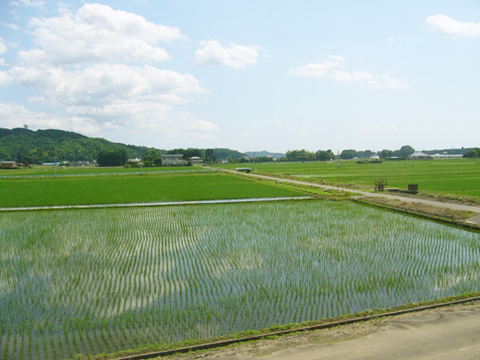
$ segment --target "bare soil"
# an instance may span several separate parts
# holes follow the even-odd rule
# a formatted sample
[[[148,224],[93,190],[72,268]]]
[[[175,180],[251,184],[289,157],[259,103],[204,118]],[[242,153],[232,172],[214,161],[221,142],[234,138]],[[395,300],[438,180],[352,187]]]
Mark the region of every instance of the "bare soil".
[[[430,215],[451,220],[462,221],[471,218],[474,214],[470,213],[472,212],[454,210],[446,206],[444,207],[436,207],[429,205],[421,203],[415,202],[408,202],[396,199],[385,197],[370,197],[366,196],[360,198],[366,202],[384,205],[390,207],[408,211],[414,213],[421,214]]]

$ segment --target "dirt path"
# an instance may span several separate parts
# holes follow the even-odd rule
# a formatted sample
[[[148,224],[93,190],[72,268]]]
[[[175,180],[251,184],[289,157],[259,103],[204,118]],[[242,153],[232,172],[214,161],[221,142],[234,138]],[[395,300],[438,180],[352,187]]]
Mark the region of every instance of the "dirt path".
[[[174,360],[211,359],[234,360],[247,359],[270,360],[312,360],[329,359],[333,360],[366,359],[417,359],[421,360],[434,359],[478,359],[480,352],[480,303],[461,305],[386,318],[329,329],[312,331],[270,340],[264,340],[231,346],[226,348],[168,357]]]

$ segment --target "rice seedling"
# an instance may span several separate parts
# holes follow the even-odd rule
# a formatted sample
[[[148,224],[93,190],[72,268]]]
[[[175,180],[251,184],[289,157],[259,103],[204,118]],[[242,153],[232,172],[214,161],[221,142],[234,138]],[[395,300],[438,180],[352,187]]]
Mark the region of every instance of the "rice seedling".
[[[308,201],[300,202],[236,204],[10,213],[3,214],[0,220],[0,355],[3,359],[53,359],[72,358],[79,354],[96,354],[135,348],[153,343],[169,343],[322,318],[428,300],[480,290],[480,235],[415,218],[349,203]]]

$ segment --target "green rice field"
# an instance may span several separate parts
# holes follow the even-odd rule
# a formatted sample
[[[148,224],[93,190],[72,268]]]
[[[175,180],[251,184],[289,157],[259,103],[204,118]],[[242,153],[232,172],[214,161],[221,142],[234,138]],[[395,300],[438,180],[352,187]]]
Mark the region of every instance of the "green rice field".
[[[184,166],[180,167],[143,167],[142,169],[139,167],[109,167],[87,166],[57,166],[55,167],[51,165],[36,165],[31,167],[11,169],[0,169],[0,178],[6,176],[8,177],[13,176],[46,176],[55,175],[60,176],[100,174],[116,173],[121,174],[129,174],[139,172],[147,173],[160,172],[181,172],[204,171],[205,169],[198,167],[188,167]]]
[[[309,200],[289,202],[48,211],[2,213],[0,222],[0,359],[64,359],[84,355],[114,352],[154,344],[163,344],[190,339],[200,339],[276,325],[333,317],[339,315],[435,299],[480,290],[480,234],[462,230],[408,216],[351,203]]]
[[[450,194],[480,197],[480,162],[475,159],[465,159],[447,159],[396,161],[386,161],[376,164],[358,164],[355,160],[341,161],[339,168],[336,161],[332,162],[263,163],[255,164],[256,172],[266,173],[276,175],[285,175],[294,176],[300,179],[320,181],[342,184],[353,184],[369,189],[374,189],[375,179],[381,178],[388,180],[388,187],[394,187],[407,190],[409,184],[419,184],[419,190],[439,194]],[[220,166],[233,169],[240,166],[238,164]]]
[[[0,179],[0,207],[28,207],[66,205],[113,204],[205,200],[303,196],[303,193],[270,183],[264,183],[250,179],[214,172],[209,173],[180,173],[119,176],[54,177],[42,178]]]

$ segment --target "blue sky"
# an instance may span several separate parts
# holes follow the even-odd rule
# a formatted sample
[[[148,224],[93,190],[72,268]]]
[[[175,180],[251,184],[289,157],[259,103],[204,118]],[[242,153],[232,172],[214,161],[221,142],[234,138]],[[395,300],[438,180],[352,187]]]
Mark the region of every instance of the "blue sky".
[[[479,146],[480,120],[480,3],[476,1],[266,1],[258,0],[200,1],[181,0],[96,1],[0,0],[0,127],[22,127],[25,123],[31,129],[57,128],[124,143],[168,149],[179,147],[226,147],[243,151],[267,150],[277,152],[303,148],[311,151],[331,149],[335,152],[350,148],[361,150],[398,149],[407,143],[418,150]]]

